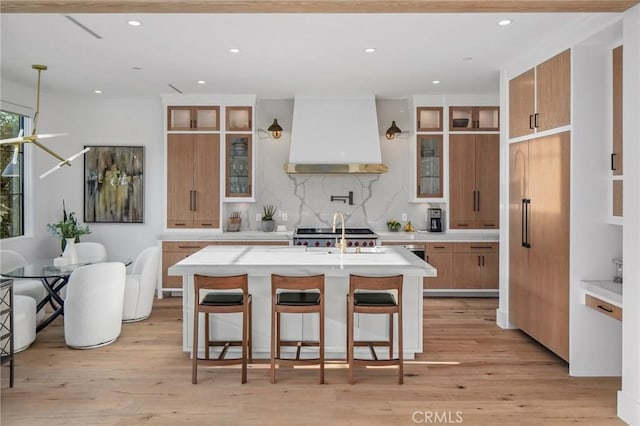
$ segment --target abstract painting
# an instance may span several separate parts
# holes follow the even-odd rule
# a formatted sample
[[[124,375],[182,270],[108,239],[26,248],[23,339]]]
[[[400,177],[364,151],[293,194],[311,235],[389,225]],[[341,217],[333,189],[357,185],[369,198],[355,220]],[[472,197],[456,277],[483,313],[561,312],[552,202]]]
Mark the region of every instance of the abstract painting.
[[[85,154],[84,163],[84,222],[91,223],[142,223],[144,215],[144,180],[144,146],[84,146],[91,149]]]

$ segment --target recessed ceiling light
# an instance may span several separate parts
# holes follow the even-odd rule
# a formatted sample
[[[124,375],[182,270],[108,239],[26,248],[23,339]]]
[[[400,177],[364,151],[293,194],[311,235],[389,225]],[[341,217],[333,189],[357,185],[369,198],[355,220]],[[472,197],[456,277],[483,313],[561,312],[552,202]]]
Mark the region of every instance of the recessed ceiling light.
[[[373,53],[377,50],[374,48],[369,47],[371,48],[366,48],[365,47],[364,52],[369,53]]]
[[[126,22],[131,26],[140,26],[143,24],[139,21],[135,20],[130,20]]]
[[[93,93],[97,94],[101,94],[104,92],[101,90],[97,89],[93,91],[95,92]]]
[[[465,62],[469,62],[473,60],[473,58],[471,57],[464,57],[461,59]]]
[[[240,49],[236,48],[231,48],[230,47],[229,52],[235,54],[240,52]]]
[[[206,83],[206,81],[202,80],[198,80],[197,83],[201,85],[207,84]]]
[[[440,84],[440,80],[433,80],[432,83],[433,84],[435,85]]]
[[[133,66],[132,69],[133,70],[137,71],[142,70],[142,68],[137,66]]]
[[[512,22],[511,20],[507,19],[506,19],[498,22],[498,25],[502,26],[506,26],[511,24]]]

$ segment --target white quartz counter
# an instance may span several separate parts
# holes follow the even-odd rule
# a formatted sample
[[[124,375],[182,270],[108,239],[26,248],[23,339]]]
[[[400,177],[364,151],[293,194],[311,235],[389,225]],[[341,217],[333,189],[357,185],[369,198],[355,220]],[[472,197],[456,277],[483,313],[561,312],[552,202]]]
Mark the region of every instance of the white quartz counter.
[[[246,273],[253,275],[269,275],[274,272],[283,273],[320,273],[343,276],[350,273],[378,274],[400,274],[423,277],[428,276],[437,276],[437,272],[433,267],[404,248],[389,246],[362,249],[360,253],[351,248],[343,255],[337,248],[309,248],[302,246],[208,246],[168,268],[169,275],[187,275],[195,273],[214,273],[219,274]]]
[[[204,233],[201,231],[194,231],[192,232],[170,232],[164,233],[159,236],[159,240],[170,241],[292,241],[293,237],[293,231],[275,232],[250,231],[228,232],[212,232]],[[400,232],[375,231],[379,237],[379,241],[390,242],[407,242],[411,241],[428,242],[445,242],[450,241],[476,242],[489,241],[496,242],[500,239],[498,231],[492,232],[452,232],[432,233],[424,231],[410,232],[398,231]]]
[[[611,280],[585,280],[581,282],[581,286],[585,293],[596,297],[606,302],[616,306],[622,309],[623,297],[622,283],[617,283]]]

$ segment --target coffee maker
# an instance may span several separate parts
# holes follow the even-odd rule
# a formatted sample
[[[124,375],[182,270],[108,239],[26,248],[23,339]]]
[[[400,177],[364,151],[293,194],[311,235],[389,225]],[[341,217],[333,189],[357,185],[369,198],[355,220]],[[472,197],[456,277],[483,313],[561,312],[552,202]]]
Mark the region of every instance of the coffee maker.
[[[442,209],[438,208],[428,208],[428,232],[443,232],[442,215]]]

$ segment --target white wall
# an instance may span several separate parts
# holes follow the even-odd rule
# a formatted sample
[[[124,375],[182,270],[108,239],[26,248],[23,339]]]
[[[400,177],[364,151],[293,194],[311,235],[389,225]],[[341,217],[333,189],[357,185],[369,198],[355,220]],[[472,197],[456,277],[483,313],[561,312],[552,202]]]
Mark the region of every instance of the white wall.
[[[630,425],[640,425],[640,340],[637,335],[640,327],[640,147],[640,4],[624,13],[623,26],[624,56],[623,63],[623,85],[624,89],[623,102],[623,151],[624,155],[623,160],[624,179],[623,194],[624,203],[623,208],[623,258],[624,262],[623,281],[624,296],[623,301],[623,330],[622,389],[618,394],[618,415]]]
[[[107,224],[89,223],[92,234],[82,237],[82,241],[99,241],[105,244],[110,255],[134,258],[144,247],[154,244],[163,226],[162,193],[164,160],[162,122],[162,110],[160,99],[112,99],[96,95],[79,98],[42,91],[38,133],[67,132],[67,136],[41,140],[44,144],[65,157],[69,156],[80,150],[86,145],[140,145],[145,147],[145,181],[144,192],[145,216],[143,224]],[[33,216],[32,229],[26,236],[3,241],[2,247],[22,252],[29,260],[57,256],[60,251],[60,242],[47,231],[46,224],[59,221],[62,216],[62,200],[65,200],[67,212],[74,211],[79,219],[83,222],[83,159],[79,158],[73,162],[71,167],[65,167],[43,179],[38,179],[40,174],[57,164],[57,160],[40,149],[34,149],[30,177],[33,184],[33,195],[30,201],[32,207],[28,213]],[[2,100],[24,105],[33,105],[35,97],[34,89],[2,81]]]

